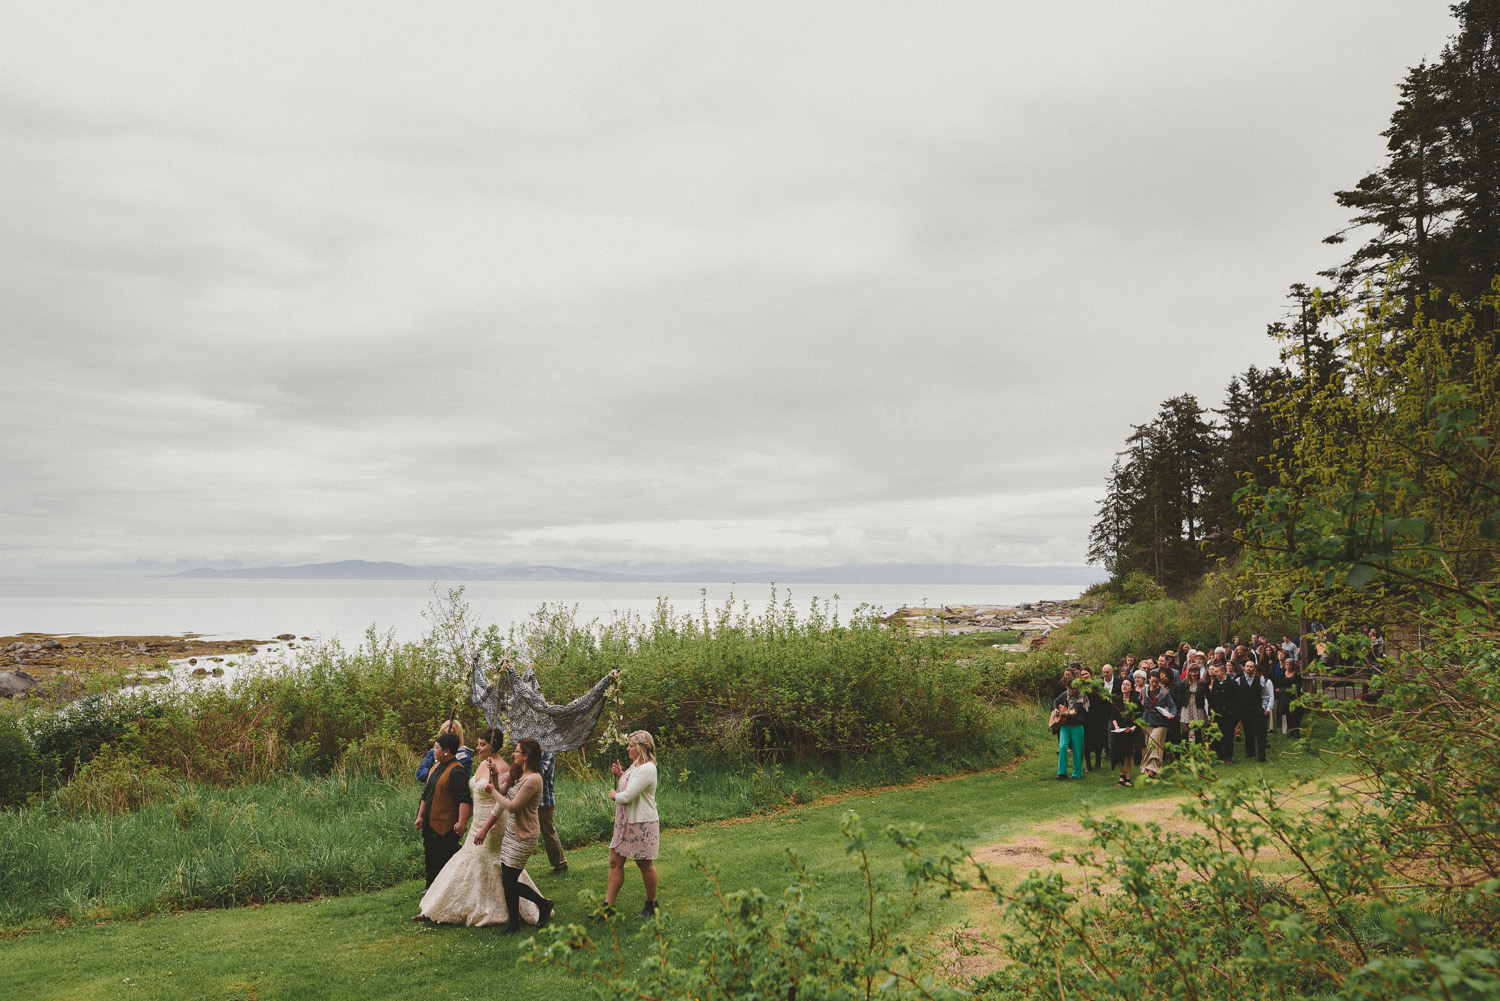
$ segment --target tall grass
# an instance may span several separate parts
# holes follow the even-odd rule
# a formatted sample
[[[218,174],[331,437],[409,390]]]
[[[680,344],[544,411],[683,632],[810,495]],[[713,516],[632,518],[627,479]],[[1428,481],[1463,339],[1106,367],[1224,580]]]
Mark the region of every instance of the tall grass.
[[[535,667],[545,691],[582,692],[613,666],[624,670],[622,716],[627,727],[651,729],[659,744],[731,753],[750,752],[773,761],[838,761],[875,756],[907,761],[992,752],[989,742],[997,723],[992,709],[1002,694],[986,678],[942,653],[936,640],[885,627],[869,608],[863,606],[844,624],[828,606],[815,601],[806,617],[799,617],[788,601],[778,604],[774,597],[764,613],[756,615],[744,604],[702,605],[697,615],[679,615],[663,601],[651,617],[624,616],[607,623],[579,623],[567,607],[546,607],[524,626],[504,638],[494,629],[485,639],[493,660],[512,650]]]
[[[421,872],[420,846],[412,844],[412,790],[377,778],[282,776],[272,783],[221,788],[177,783],[170,797],[137,811],[70,818],[44,805],[0,813],[0,923],[11,926],[37,920],[138,916],[160,910],[220,906],[306,897],[386,886]]]
[[[156,911],[229,906],[370,890],[422,876],[422,850],[412,824],[420,788],[409,771],[386,778],[343,768],[321,778],[283,773],[268,781],[220,787],[182,781],[167,782],[107,754],[84,768],[71,788],[116,791],[134,781],[132,808],[119,812],[77,809],[86,792],[56,796],[41,804],[0,813],[0,927],[145,915]],[[912,767],[868,760],[835,766],[723,761],[683,749],[660,757],[658,805],[665,827],[679,827],[757,813],[843,790],[904,781],[917,773]],[[565,847],[574,848],[608,839],[613,825],[613,806],[605,797],[611,777],[576,754],[564,755],[558,780],[556,821]],[[995,744],[1020,755],[1036,732],[1034,710],[1009,709],[1001,713]],[[956,771],[965,764],[957,761],[923,771]]]

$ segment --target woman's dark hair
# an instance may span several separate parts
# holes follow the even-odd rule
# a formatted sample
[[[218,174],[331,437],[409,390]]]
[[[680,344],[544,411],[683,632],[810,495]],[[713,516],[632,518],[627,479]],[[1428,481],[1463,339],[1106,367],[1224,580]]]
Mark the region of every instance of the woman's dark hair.
[[[504,751],[504,734],[502,729],[497,727],[488,727],[476,733],[476,741],[483,740],[491,747],[492,751]]]
[[[456,753],[459,749],[461,745],[458,737],[454,733],[445,731],[437,736],[435,740],[435,744],[447,750],[451,753]]]
[[[526,737],[517,741],[517,745],[521,750],[527,766],[534,772],[541,772],[541,749],[538,741],[532,738]],[[522,766],[513,764],[510,770],[510,780],[512,788],[521,777],[523,771]]]

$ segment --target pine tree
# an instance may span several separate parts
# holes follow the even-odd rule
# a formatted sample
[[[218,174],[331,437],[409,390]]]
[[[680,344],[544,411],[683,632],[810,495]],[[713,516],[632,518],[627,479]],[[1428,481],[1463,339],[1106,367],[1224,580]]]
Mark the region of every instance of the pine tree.
[[[1218,461],[1221,443],[1194,396],[1184,395],[1163,402],[1156,420],[1136,427],[1113,466],[1096,523],[1090,535],[1089,561],[1104,565],[1116,581],[1140,571],[1168,590],[1183,591],[1204,571],[1204,557],[1199,543],[1204,533],[1203,501]]]
[[[1410,70],[1400,89],[1400,99],[1386,131],[1388,159],[1384,168],[1363,178],[1353,189],[1335,193],[1340,204],[1355,211],[1348,228],[1325,239],[1329,243],[1343,243],[1352,231],[1373,227],[1375,233],[1343,264],[1321,274],[1333,280],[1338,294],[1362,301],[1366,285],[1386,285],[1380,279],[1389,268],[1401,268],[1394,290],[1404,299],[1403,321],[1415,315],[1417,298],[1435,288],[1472,306],[1487,292],[1500,268],[1500,0],[1467,0],[1452,8],[1461,25],[1434,65],[1423,63]]]

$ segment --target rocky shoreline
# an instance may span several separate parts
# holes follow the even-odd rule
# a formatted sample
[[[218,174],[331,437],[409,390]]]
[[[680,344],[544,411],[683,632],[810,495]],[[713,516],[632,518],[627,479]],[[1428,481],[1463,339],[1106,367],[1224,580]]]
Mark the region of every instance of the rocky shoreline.
[[[1016,652],[1025,652],[1043,647],[1054,630],[1099,609],[1094,603],[1075,600],[1043,600],[1014,606],[992,605],[946,605],[938,607],[905,606],[882,620],[889,625],[904,626],[918,635],[961,635],[981,633],[1020,633],[1020,641],[1007,644],[995,644],[996,648]]]
[[[88,677],[100,674],[120,676],[127,685],[167,680],[166,668],[177,663],[193,667],[191,674],[200,676],[223,675],[220,665],[228,655],[255,655],[265,648],[277,646],[294,647],[300,638],[290,632],[269,640],[243,639],[205,639],[193,634],[178,636],[88,636],[25,633],[0,637],[0,697],[24,697],[40,687],[65,697],[82,687]]]

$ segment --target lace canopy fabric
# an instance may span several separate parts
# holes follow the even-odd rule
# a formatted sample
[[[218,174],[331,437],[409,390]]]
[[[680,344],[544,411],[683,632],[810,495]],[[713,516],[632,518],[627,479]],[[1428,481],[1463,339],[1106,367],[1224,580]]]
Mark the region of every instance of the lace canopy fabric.
[[[488,726],[499,727],[502,714],[508,716],[511,731],[507,739],[514,741],[524,737],[536,738],[543,752],[560,752],[578,749],[588,741],[603,710],[606,694],[612,679],[608,674],[587,692],[566,705],[554,705],[547,702],[530,667],[519,676],[508,660],[501,665],[503,691],[487,680],[480,658],[475,657],[471,671],[470,704],[482,707]]]

